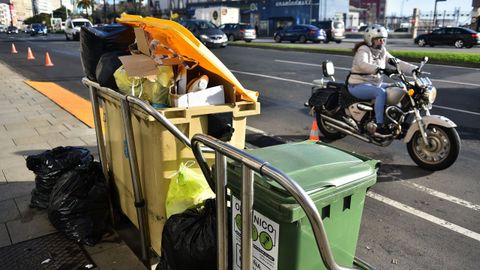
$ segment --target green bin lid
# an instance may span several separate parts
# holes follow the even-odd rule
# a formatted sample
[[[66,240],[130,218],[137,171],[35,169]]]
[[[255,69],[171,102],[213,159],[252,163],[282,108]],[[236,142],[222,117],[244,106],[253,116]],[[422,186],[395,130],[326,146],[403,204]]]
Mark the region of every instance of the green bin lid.
[[[309,194],[311,194],[328,187],[338,187],[371,176],[376,173],[378,161],[369,159],[365,157],[344,151],[325,144],[312,141],[304,141],[306,142],[285,144],[262,148],[247,150],[247,152],[267,162],[286,173],[290,177],[294,180]],[[268,185],[280,192],[287,192],[276,181],[265,181]]]

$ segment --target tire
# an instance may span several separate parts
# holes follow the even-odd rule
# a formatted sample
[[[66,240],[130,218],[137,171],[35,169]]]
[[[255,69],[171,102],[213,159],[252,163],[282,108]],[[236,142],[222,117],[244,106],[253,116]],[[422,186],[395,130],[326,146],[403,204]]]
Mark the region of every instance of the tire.
[[[307,41],[306,37],[302,35],[302,36],[299,37],[298,41],[301,43],[306,43]]]
[[[408,143],[407,148],[409,154],[413,161],[421,168],[432,171],[436,171],[445,169],[451,166],[456,160],[459,154],[461,146],[460,138],[455,128],[448,128],[441,126],[433,125],[429,125],[426,130],[428,140],[431,145],[428,150],[424,145],[422,137],[419,131],[416,132]]]
[[[314,42],[313,40],[313,43],[318,44],[321,42],[319,40],[315,40]]]
[[[282,41],[281,36],[277,35],[274,37],[275,42],[277,43],[281,43]]]
[[[233,41],[231,42],[235,41],[235,39],[233,35],[229,35],[228,37],[228,41]]]
[[[339,44],[343,41],[341,40],[336,40],[335,42],[338,44]]]
[[[330,41],[328,38],[324,40],[324,44],[328,44]]]
[[[459,40],[461,39],[457,40],[454,42],[454,46],[457,48],[461,48],[464,47],[464,43],[463,40]]]
[[[316,118],[318,127],[324,137],[330,140],[335,140],[340,139],[347,136],[339,131],[335,130],[330,127],[326,126],[319,112],[316,112]]]
[[[65,34],[66,40],[69,41],[71,40],[65,32]]]
[[[244,41],[248,43],[249,43],[253,41],[251,39],[247,39],[247,40]]]
[[[418,40],[418,46],[421,47],[425,47],[427,44],[426,40],[422,38]]]

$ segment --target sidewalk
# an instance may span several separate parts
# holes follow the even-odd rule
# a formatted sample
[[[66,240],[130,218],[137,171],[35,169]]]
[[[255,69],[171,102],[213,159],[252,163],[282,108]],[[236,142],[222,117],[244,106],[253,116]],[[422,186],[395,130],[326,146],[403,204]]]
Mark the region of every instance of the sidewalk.
[[[98,161],[95,130],[88,127],[41,94],[24,83],[25,78],[11,70],[7,65],[0,61],[0,104],[0,248],[9,246],[23,241],[40,237],[55,232],[47,217],[47,210],[29,209],[30,193],[34,186],[34,174],[26,168],[25,161],[26,156],[44,151],[59,146],[81,146],[89,149]],[[135,255],[116,233],[105,238],[94,247],[83,246],[99,270],[100,269],[124,269],[129,270],[146,269]]]

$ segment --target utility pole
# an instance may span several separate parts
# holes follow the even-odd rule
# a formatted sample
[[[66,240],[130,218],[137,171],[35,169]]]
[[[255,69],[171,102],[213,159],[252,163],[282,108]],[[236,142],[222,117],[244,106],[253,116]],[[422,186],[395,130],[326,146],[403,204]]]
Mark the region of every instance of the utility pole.
[[[437,2],[442,2],[447,0],[435,0],[434,10],[433,19],[433,27],[435,28],[437,25],[436,21],[437,13]]]

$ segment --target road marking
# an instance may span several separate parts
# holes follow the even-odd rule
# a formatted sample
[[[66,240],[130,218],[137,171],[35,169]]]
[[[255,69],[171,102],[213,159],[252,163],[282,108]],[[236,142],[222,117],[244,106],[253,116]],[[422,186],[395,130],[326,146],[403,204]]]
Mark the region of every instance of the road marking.
[[[379,201],[396,208],[403,211],[411,214],[428,221],[458,233],[475,240],[480,241],[480,234],[467,229],[460,226],[434,216],[409,206],[393,200],[371,191],[368,191],[366,195],[371,198]]]
[[[480,211],[480,206],[459,198],[440,192],[418,184],[402,180],[401,183],[404,185],[417,190],[424,192],[428,194],[439,198],[468,208],[472,209],[476,211]]]
[[[440,109],[450,110],[464,113],[480,116],[480,113],[468,111],[447,107],[442,106],[438,105],[434,105],[432,106]]]
[[[480,87],[480,84],[469,83],[452,81],[448,80],[434,79],[430,79],[434,82],[438,82],[463,85],[469,86]],[[274,61],[277,62],[293,64],[309,66],[322,67],[322,65],[320,64],[313,64],[309,63],[292,61],[282,60],[275,59]],[[335,69],[344,70],[350,71],[351,69],[352,68],[348,68],[335,66]]]
[[[247,126],[246,125],[246,129],[249,131],[260,134],[265,136],[269,136],[270,134],[264,131],[253,127]]]
[[[241,74],[254,76],[267,78],[279,80],[291,82],[296,83],[313,86],[313,83],[309,83],[301,81],[289,79],[287,79],[279,77],[267,75],[255,73],[246,72],[233,70],[230,70],[231,72]]]
[[[242,74],[247,75],[261,77],[285,81],[302,84],[305,85],[313,86],[315,84],[296,80],[287,79],[279,77],[255,73],[245,72],[234,70],[230,70],[234,73]],[[463,110],[454,108],[446,107],[438,105],[433,105],[433,107],[434,107],[442,109],[455,111],[474,115],[480,115],[480,113]],[[308,64],[311,65],[316,65],[314,64]]]
[[[90,102],[70,91],[62,87],[57,84],[50,82],[42,82],[26,80],[25,83],[41,93],[58,105],[77,118],[91,128],[94,128],[94,122],[93,117],[92,106]]]

